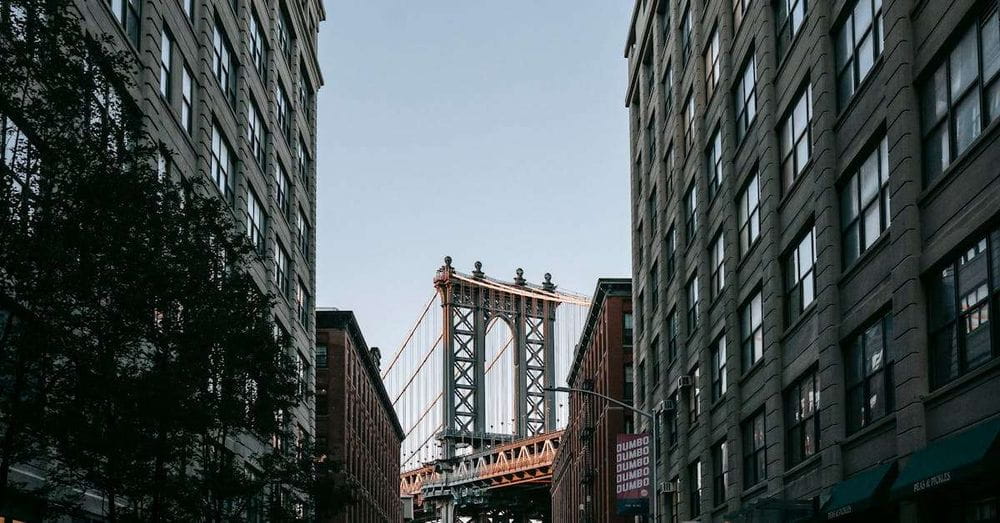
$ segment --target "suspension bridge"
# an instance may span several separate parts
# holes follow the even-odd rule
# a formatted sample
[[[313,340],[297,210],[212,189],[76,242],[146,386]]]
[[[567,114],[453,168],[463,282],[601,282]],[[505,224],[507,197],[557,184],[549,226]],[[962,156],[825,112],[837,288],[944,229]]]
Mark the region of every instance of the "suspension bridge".
[[[478,261],[469,275],[456,270],[449,256],[434,276],[434,292],[381,375],[406,434],[401,450],[400,482],[402,495],[414,498],[417,521],[493,523],[545,523],[549,521],[549,489],[553,461],[568,414],[566,398],[557,399],[549,387],[564,386],[576,342],[588,312],[589,298],[557,289],[548,273],[541,284],[529,283],[519,268],[511,282],[488,277]]]

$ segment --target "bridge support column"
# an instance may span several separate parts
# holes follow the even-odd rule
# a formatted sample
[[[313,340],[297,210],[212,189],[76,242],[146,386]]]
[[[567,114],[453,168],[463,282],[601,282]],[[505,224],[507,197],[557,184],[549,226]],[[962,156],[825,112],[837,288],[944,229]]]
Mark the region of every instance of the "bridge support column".
[[[455,504],[453,500],[447,500],[449,501],[438,503],[438,514],[440,523],[457,523],[455,512]]]

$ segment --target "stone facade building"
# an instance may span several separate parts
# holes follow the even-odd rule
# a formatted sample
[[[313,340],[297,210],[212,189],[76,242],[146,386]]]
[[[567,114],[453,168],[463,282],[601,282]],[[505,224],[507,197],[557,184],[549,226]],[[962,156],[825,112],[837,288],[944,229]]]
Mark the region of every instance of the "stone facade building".
[[[636,0],[626,46],[631,137],[632,226],[637,406],[657,410],[665,438],[659,490],[666,521],[790,521],[821,516],[900,521],[997,521],[999,488],[996,479],[976,472],[996,465],[1000,383],[1000,304],[1000,79],[1000,22],[995,1],[861,0]]]
[[[572,392],[569,397],[569,418],[553,468],[552,495],[552,521],[571,523],[623,523],[630,520],[616,515],[615,468],[616,435],[632,431],[634,414],[603,400]],[[632,363],[632,288],[630,279],[600,279],[597,284],[584,329],[578,342],[567,382],[569,387],[588,390],[628,403],[632,401],[631,379],[634,374]]]
[[[320,310],[316,314],[316,362],[316,408],[317,446],[327,450],[327,457],[343,463],[356,499],[329,523],[394,523],[403,521],[400,493],[400,449],[404,433],[381,378],[379,348],[368,348],[352,311]]]

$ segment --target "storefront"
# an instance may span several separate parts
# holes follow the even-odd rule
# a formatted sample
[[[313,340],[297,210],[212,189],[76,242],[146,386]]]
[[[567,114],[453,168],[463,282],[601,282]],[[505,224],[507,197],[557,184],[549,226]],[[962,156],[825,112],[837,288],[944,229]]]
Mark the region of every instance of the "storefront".
[[[956,435],[934,442],[912,455],[891,486],[891,499],[910,506],[902,508],[906,519],[915,519],[910,514],[916,513],[917,521],[929,523],[943,521],[955,523],[971,523],[1000,522],[1000,479],[996,473],[1000,468],[1000,417],[979,424]]]
[[[853,475],[835,485],[831,491],[830,499],[825,503],[821,512],[825,519],[845,522],[864,521],[896,521],[898,517],[896,513],[896,504],[889,502],[889,490],[898,472],[897,462],[893,461]]]

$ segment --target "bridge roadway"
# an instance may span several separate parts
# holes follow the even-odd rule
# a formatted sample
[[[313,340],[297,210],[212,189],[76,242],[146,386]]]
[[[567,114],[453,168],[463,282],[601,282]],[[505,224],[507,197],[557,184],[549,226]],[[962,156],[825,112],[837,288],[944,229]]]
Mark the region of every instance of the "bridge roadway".
[[[401,495],[414,498],[416,522],[438,521],[442,523],[548,523],[550,519],[550,489],[553,463],[563,431],[554,431],[536,436],[501,444],[449,460],[441,460],[401,474]]]

